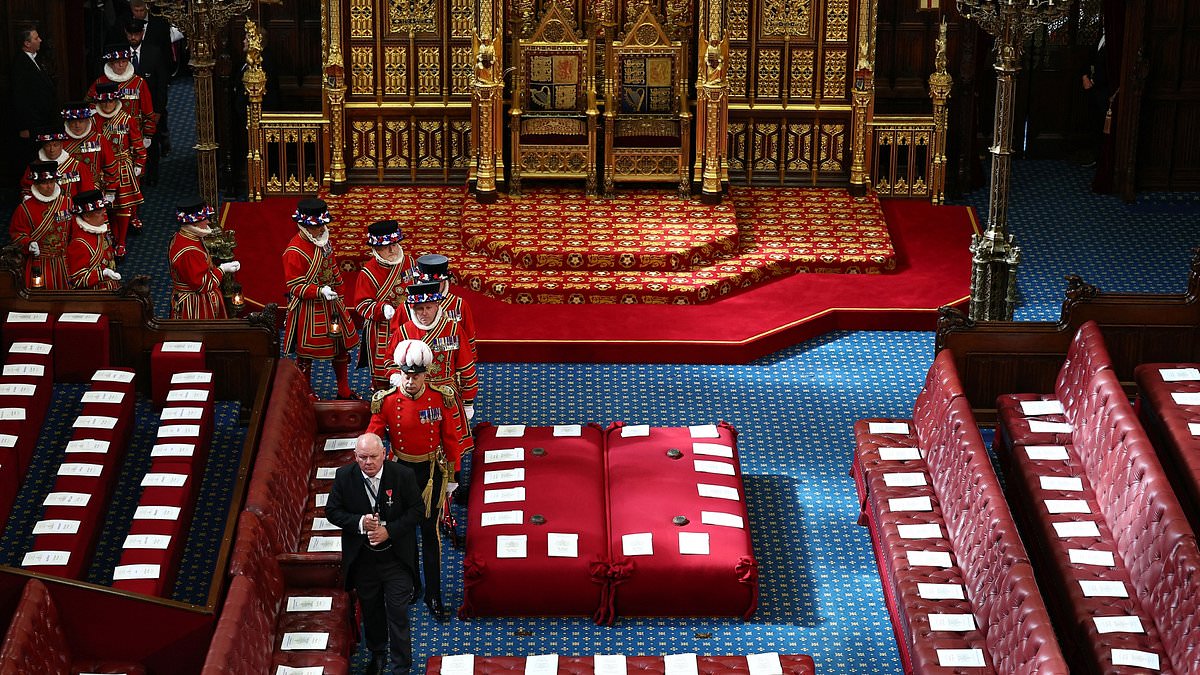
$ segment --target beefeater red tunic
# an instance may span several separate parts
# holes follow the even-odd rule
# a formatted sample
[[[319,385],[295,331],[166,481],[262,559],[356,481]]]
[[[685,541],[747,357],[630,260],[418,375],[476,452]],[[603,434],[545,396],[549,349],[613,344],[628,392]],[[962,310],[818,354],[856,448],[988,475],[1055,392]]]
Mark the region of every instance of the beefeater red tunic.
[[[443,310],[432,326],[427,330],[421,328],[410,319],[404,322],[393,332],[388,352],[392,354],[401,341],[407,339],[422,340],[429,346],[433,354],[433,361],[427,366],[428,380],[431,384],[452,387],[461,405],[473,405],[478,389],[478,383],[474,356],[459,328],[460,322],[451,321]],[[393,360],[388,362],[388,375],[400,372],[397,365]],[[398,312],[394,321],[408,316]]]
[[[33,266],[40,266],[46,289],[70,289],[68,268],[66,254],[74,218],[71,199],[65,195],[60,187],[59,195],[46,202],[39,196],[26,196],[21,204],[16,207],[9,225],[10,240],[25,254],[25,283],[27,288],[31,286]],[[35,257],[29,252],[29,243],[35,241],[39,244],[39,256]]]
[[[384,317],[382,308],[385,304],[390,305],[399,313],[403,312],[407,286],[411,284],[416,274],[415,259],[406,254],[394,265],[385,265],[373,256],[364,262],[359,272],[352,298],[355,312],[363,321],[363,339],[359,357],[359,366],[368,365],[372,378],[383,379],[387,377],[387,367],[392,358],[390,350],[392,323]]]
[[[114,252],[108,241],[108,232],[97,234],[90,233],[81,228],[77,219],[74,234],[67,251],[67,261],[70,272],[71,287],[82,289],[115,290],[120,286],[118,281],[104,277],[102,273],[103,268],[116,270],[116,265]]]
[[[68,153],[81,164],[81,175],[90,173],[90,179],[96,188],[106,192],[115,192],[117,187],[108,185],[105,181],[105,171],[108,166],[115,163],[114,155],[112,146],[108,139],[100,133],[100,126],[92,119],[90,129],[82,138],[72,138],[68,130],[68,140],[63,143],[64,151]]]
[[[115,192],[114,208],[118,210],[128,210],[144,201],[140,188],[140,184],[137,174],[145,167],[146,151],[142,144],[142,134],[139,121],[121,107],[111,117],[104,117],[102,113],[98,113],[101,134],[108,140],[112,148],[110,163],[104,166],[104,182],[106,192]]]
[[[95,101],[97,85],[104,82],[114,82],[119,86],[118,93],[123,103],[123,108],[139,119],[144,136],[150,137],[155,136],[159,114],[154,111],[152,98],[148,83],[140,76],[127,70],[129,77],[123,81],[109,77],[110,67],[106,65],[104,71],[90,86],[87,95],[89,101]],[[128,67],[132,69],[132,64]]]
[[[56,160],[51,160],[46,157],[43,151],[39,151],[38,156],[41,161],[55,161],[57,165],[57,182],[68,199],[73,198],[78,192],[96,189],[95,178],[94,174],[67,151],[64,142],[64,149]],[[22,193],[27,195],[31,194],[33,181],[31,170],[28,166],[20,181]]]
[[[180,229],[172,238],[169,248],[169,260],[172,283],[171,318],[192,319],[224,319],[228,317],[221,287],[223,273],[213,263],[210,255],[199,236],[185,229]]]
[[[290,296],[286,312],[284,353],[295,352],[298,357],[320,360],[329,360],[340,354],[347,353],[359,343],[359,336],[353,327],[352,320],[341,297],[343,281],[336,257],[330,244],[320,248],[298,231],[284,251],[282,260],[285,282]],[[326,285],[340,294],[335,300],[325,300],[318,289]],[[337,320],[338,330],[335,334],[331,332],[332,320]]]

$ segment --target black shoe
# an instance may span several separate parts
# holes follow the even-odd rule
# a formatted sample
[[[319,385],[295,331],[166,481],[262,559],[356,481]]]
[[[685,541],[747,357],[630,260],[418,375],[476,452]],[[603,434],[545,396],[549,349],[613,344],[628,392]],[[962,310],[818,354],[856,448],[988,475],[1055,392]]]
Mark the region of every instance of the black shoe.
[[[164,138],[160,143],[160,157],[164,158],[169,156],[171,152],[171,144],[169,140]]]
[[[445,608],[440,597],[425,598],[425,603],[430,612],[431,616],[439,623],[446,623],[449,619],[449,614]]]
[[[409,600],[409,605],[414,605],[418,603],[422,595],[422,589],[420,585],[416,585],[413,590]]]
[[[373,655],[365,671],[365,675],[384,675],[387,671],[387,659],[386,655]]]

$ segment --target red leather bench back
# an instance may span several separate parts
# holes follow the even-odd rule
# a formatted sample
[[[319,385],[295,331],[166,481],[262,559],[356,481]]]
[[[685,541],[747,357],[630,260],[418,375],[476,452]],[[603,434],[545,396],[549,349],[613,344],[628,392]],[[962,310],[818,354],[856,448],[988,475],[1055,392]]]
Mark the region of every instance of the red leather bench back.
[[[59,622],[58,610],[46,586],[39,579],[28,579],[19,604],[5,637],[3,648],[0,652],[0,673],[37,673],[41,675],[71,675],[71,655],[64,632]]]
[[[263,595],[266,606],[278,606],[284,594],[284,584],[280,568],[260,520],[253,512],[243,512],[239,519],[236,538],[230,558],[229,574],[248,576]]]
[[[1103,369],[1111,370],[1114,366],[1099,328],[1095,321],[1090,320],[1081,325],[1069,347],[1063,364],[1059,370],[1055,385],[1055,395],[1062,404],[1068,420],[1074,420],[1080,402],[1079,398],[1087,393],[1089,384],[1096,373]]]
[[[268,673],[272,663],[277,605],[267,606],[251,580],[245,576],[235,576],[232,581],[205,662],[201,675],[244,675],[252,673]]]

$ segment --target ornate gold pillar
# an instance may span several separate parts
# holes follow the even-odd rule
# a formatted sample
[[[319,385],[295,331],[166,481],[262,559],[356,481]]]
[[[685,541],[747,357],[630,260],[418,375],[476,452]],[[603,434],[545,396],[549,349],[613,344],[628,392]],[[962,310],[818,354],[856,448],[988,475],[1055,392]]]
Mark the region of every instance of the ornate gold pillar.
[[[944,204],[947,159],[946,152],[948,129],[948,100],[951,94],[953,79],[948,72],[946,51],[947,41],[947,25],[943,18],[936,45],[935,64],[936,70],[929,78],[930,96],[932,100],[934,129],[930,150],[931,155],[930,172],[928,180],[932,204]]]
[[[262,64],[263,35],[254,20],[247,20],[245,25],[246,35],[246,67],[242,78],[247,97],[247,124],[248,144],[247,165],[248,199],[252,201],[260,201],[263,197],[263,188],[266,179],[263,161],[262,134],[260,129],[262,110],[262,101],[265,89],[266,77]]]
[[[497,198],[497,181],[503,179],[503,91],[504,87],[503,52],[503,40],[496,37],[501,33],[499,4],[493,0],[476,0],[473,13],[474,29],[473,44],[474,66],[472,120],[472,164],[469,169],[468,184],[473,183],[477,200],[481,203],[494,203]]]
[[[856,65],[851,93],[852,103],[852,150],[849,192],[857,197],[866,194],[869,182],[868,161],[869,123],[873,117],[875,41],[875,20],[878,0],[858,0]]]
[[[340,194],[348,190],[345,156],[345,113],[344,109],[346,89],[345,78],[345,63],[342,46],[341,0],[326,0],[321,3],[323,18],[322,40],[324,49],[323,71],[324,77],[325,115],[329,122],[329,188],[331,193]]]
[[[697,92],[696,113],[697,128],[696,139],[697,148],[693,179],[701,183],[700,201],[707,204],[720,203],[727,178],[726,155],[728,140],[728,86],[726,78],[729,52],[728,38],[724,31],[725,21],[724,0],[702,0],[698,14],[700,23],[696,88]]]

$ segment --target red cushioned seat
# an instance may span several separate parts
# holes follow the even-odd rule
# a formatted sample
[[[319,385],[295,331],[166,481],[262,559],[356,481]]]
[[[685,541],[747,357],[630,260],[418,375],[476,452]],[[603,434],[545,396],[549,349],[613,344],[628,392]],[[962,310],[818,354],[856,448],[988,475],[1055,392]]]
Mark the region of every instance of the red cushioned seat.
[[[175,373],[204,371],[206,367],[205,348],[201,342],[197,350],[191,351],[190,346],[197,343],[190,341],[173,341],[156,344],[152,350],[150,363],[151,375],[151,398],[155,406],[162,406],[171,387],[171,379]]]
[[[14,342],[33,342],[54,344],[54,329],[57,319],[56,315],[43,312],[8,312],[5,317],[2,335],[2,345],[6,352]]]
[[[71,312],[60,315],[54,329],[54,343],[63,346],[55,363],[55,379],[61,382],[87,382],[95,370],[110,367],[110,334],[108,317],[96,314]]]
[[[1200,371],[1200,363],[1152,363],[1139,366],[1134,370],[1140,397],[1139,416],[1151,438],[1185,511],[1191,519],[1193,530],[1200,529],[1200,405],[1191,402],[1200,398],[1200,381],[1189,379],[1165,380],[1162,371]]]

